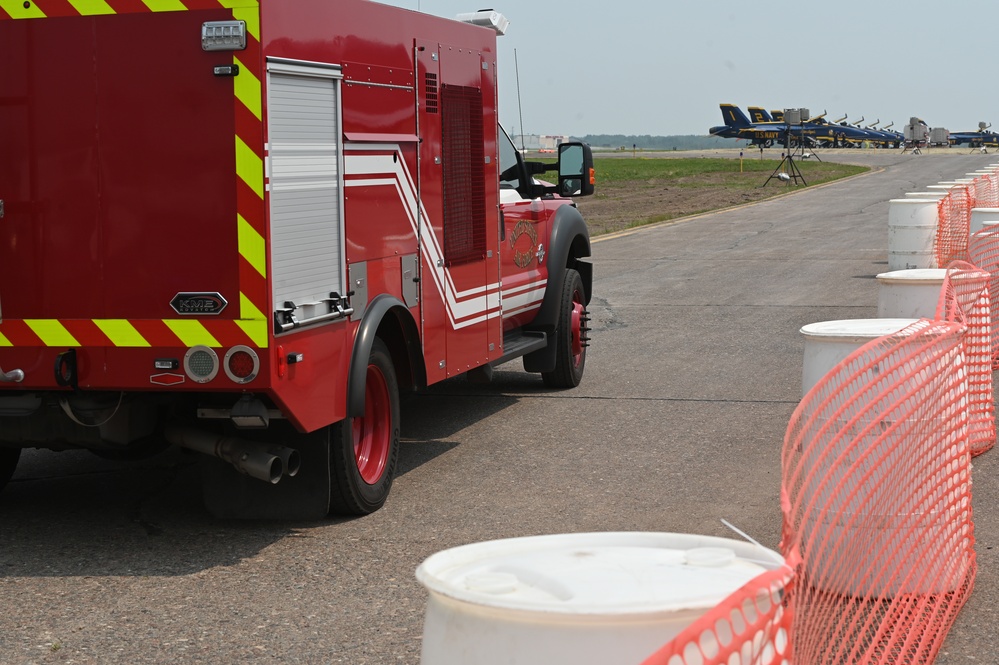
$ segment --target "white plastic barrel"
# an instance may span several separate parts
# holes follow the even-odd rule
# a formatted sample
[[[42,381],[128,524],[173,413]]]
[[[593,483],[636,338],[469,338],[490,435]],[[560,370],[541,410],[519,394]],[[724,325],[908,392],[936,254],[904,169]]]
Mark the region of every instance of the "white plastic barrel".
[[[889,270],[896,270],[916,268],[937,268],[934,248],[938,223],[937,199],[928,199],[903,198],[889,200],[888,259]]]
[[[482,542],[446,550],[430,556],[417,568],[416,577],[429,591],[422,644],[421,665],[479,665],[572,663],[576,665],[638,664],[708,610],[765,570],[778,568],[784,561],[778,553],[743,541],[687,534],[640,532],[611,532],[549,535]]]
[[[942,183],[933,185],[929,185],[924,188],[931,191],[942,191],[946,192],[959,186],[958,184],[952,182],[950,183]]]
[[[820,322],[806,325],[799,330],[805,339],[802,381],[802,395],[807,394],[812,387],[851,353],[868,342],[879,337],[896,333],[915,322],[915,318],[878,318],[874,319],[839,320]]]
[[[802,490],[816,506],[825,506],[823,517],[806,519],[803,525],[803,555],[814,586],[845,595],[897,595],[905,593],[946,593],[962,585],[970,561],[954,553],[961,550],[949,525],[961,508],[913,512],[904,502],[905,493],[890,479],[904,477],[918,483],[921,460],[903,446],[888,450],[871,448],[891,421],[882,419],[879,427],[870,428],[871,413],[860,419],[859,415],[872,399],[880,399],[880,393],[871,391],[846,397],[833,425],[821,415],[803,419],[812,423],[812,431],[841,431],[841,436],[820,435],[832,442],[829,447],[808,447],[803,464],[813,470]],[[803,388],[805,393],[854,351],[878,337],[899,333],[917,320],[908,318],[827,321],[810,324],[800,328],[805,340],[805,366],[803,372]],[[877,578],[866,575],[874,557],[890,574]],[[940,544],[940,555],[932,560],[920,558],[928,543]],[[923,387],[926,396],[914,392],[912,399],[930,399],[935,396],[935,384]],[[867,369],[871,383],[881,374],[878,366]],[[921,385],[922,375],[915,374],[911,388]],[[938,487],[938,494],[944,495],[949,488]],[[877,469],[871,466],[871,459],[878,459]],[[904,393],[907,386],[898,384],[897,389]]]
[[[944,197],[947,195],[947,191],[935,191],[909,192],[905,194],[905,198],[932,199],[939,199]]]
[[[999,221],[999,208],[991,208],[981,207],[981,208],[972,208],[969,225],[969,233],[972,234],[982,229],[985,221]]]
[[[876,278],[879,284],[877,314],[878,318],[934,318],[947,270],[933,267],[933,269],[913,269],[894,271],[878,274]]]

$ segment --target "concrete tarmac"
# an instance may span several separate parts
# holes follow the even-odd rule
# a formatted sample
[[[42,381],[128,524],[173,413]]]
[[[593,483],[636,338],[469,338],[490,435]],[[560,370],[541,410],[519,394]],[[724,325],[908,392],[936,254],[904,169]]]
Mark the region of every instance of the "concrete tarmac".
[[[480,386],[454,379],[404,401],[401,472],[385,507],[369,517],[309,524],[214,521],[202,508],[194,456],[172,451],[139,463],[108,462],[84,453],[30,452],[0,500],[0,663],[349,663],[353,665],[419,662],[426,593],[413,576],[421,560],[444,548],[495,538],[563,532],[654,530],[734,537],[719,521],[724,518],[773,549],[780,533],[780,450],[787,421],[801,396],[802,326],[816,321],[875,316],[878,274],[887,270],[887,201],[988,165],[993,156],[952,153],[914,156],[893,151],[858,151],[849,160],[878,165],[878,172],[766,202],[599,239],[594,243],[595,295],[590,307],[594,326],[583,384],[572,391],[551,391],[513,362],[498,369],[491,385]],[[995,625],[999,625],[999,479],[999,450],[974,459],[974,508],[979,569],[976,586],[937,663],[999,663]]]

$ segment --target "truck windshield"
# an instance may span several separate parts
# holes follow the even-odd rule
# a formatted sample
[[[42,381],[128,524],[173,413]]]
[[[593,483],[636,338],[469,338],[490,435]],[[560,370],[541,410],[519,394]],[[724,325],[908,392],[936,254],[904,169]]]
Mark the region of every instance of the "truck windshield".
[[[517,151],[512,141],[501,126],[498,133],[499,145],[500,177],[500,187],[504,189],[516,189],[520,187],[521,170]]]

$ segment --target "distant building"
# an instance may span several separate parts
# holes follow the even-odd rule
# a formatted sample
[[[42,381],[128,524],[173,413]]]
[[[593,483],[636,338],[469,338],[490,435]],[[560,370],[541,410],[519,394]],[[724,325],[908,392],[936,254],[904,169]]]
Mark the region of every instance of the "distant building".
[[[566,135],[531,135],[516,135],[511,138],[517,147],[532,151],[555,151],[561,143],[570,142],[570,137]]]
[[[540,149],[540,135],[514,135],[512,139],[516,147],[520,149],[536,151]]]

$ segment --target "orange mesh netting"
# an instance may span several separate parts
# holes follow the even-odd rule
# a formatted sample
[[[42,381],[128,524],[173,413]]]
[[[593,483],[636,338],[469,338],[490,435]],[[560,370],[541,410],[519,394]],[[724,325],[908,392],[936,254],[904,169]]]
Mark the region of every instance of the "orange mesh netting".
[[[786,565],[774,570],[768,570],[747,583],[685,629],[672,640],[642,663],[642,665],[788,665],[792,662],[789,636],[791,621],[785,602],[792,576],[792,569]]]
[[[968,384],[962,337],[966,328],[960,323],[922,319],[893,335],[877,338],[856,350],[826,375],[805,396],[791,418],[784,441],[781,498],[783,517],[782,551],[789,562],[798,562],[789,608],[792,619],[791,641],[796,665],[931,663],[973,586],[976,569],[970,487],[971,480],[967,422]]]
[[[990,274],[989,283],[989,294],[999,293],[999,227],[989,226],[972,235],[969,242],[969,257],[972,264]],[[999,303],[992,302],[991,307],[991,330],[993,369],[999,369]]]
[[[989,175],[982,175],[975,178],[972,184],[975,207],[996,207],[997,202],[999,202],[999,181],[994,174]]]
[[[962,323],[968,327],[963,337],[964,353],[968,369],[968,430],[969,450],[973,457],[994,447],[996,435],[994,415],[992,364],[992,333],[989,280],[990,274],[967,262],[955,261],[947,269],[936,314],[936,319]]]
[[[935,246],[936,266],[946,266],[955,260],[967,260],[971,210],[974,206],[973,188],[966,186],[957,186],[949,190],[949,194],[938,201],[938,221]]]

